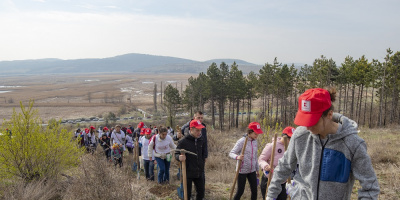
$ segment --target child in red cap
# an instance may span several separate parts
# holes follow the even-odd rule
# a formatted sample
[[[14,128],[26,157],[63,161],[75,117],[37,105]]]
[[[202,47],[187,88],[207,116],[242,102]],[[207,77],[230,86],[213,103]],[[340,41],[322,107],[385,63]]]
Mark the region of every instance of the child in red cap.
[[[142,149],[142,154],[143,164],[145,172],[146,179],[149,180],[154,181],[154,166],[155,162],[154,151],[153,149],[150,149],[153,153],[152,159],[149,159],[148,153],[149,149],[149,144],[152,132],[150,128],[142,128],[142,131],[144,135],[140,139],[140,143],[142,146],[141,151]]]
[[[360,187],[358,190],[358,199],[377,199],[380,191],[378,181],[371,163],[364,140],[357,135],[358,129],[357,123],[343,116],[336,118],[333,112],[334,107],[331,103],[335,101],[336,93],[335,89],[331,88],[328,90],[318,88],[306,90],[299,98],[299,105],[295,120],[295,124],[299,125],[292,137],[286,152],[276,168],[267,193],[267,199],[271,200],[276,198],[280,194],[282,189],[281,185],[290,175],[293,170],[298,166],[298,172],[293,178],[293,185],[289,185],[287,189],[292,199],[322,199],[327,200],[350,199],[353,189],[354,181],[359,179]]]
[[[259,166],[262,170],[263,171],[263,175],[261,181],[260,187],[263,198],[264,200],[265,198],[266,191],[267,187],[268,179],[268,174],[271,169],[270,165],[269,165],[271,161],[270,162],[273,147],[274,139],[273,137],[271,143],[266,144],[265,148],[263,150],[258,159]],[[275,168],[278,164],[278,160],[283,157],[285,151],[284,142],[284,137],[278,137],[277,139],[275,152],[274,157],[274,162],[273,164]],[[294,127],[288,126],[282,132],[282,136],[286,135],[289,139],[290,140],[294,131]],[[285,183],[282,183],[281,185],[283,189],[282,191],[277,198],[277,200],[286,200],[287,196],[285,188]]]
[[[250,185],[251,191],[251,200],[257,200],[257,180],[258,174],[259,168],[258,170],[257,151],[258,150],[257,143],[257,139],[258,135],[263,133],[260,124],[256,122],[251,122],[248,126],[247,133],[243,137],[238,140],[233,148],[230,152],[229,156],[237,161],[238,159],[237,166],[238,167],[239,162],[242,162],[242,165],[239,171],[239,174],[237,182],[237,190],[233,200],[239,200],[243,194],[245,188],[246,177]],[[240,155],[242,149],[244,145],[246,136],[248,137],[248,140],[245,149],[244,155]]]

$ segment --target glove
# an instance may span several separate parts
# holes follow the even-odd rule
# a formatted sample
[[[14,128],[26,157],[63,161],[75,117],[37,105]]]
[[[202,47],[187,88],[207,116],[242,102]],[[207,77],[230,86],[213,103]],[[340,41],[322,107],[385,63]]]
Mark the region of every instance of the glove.
[[[287,181],[286,186],[286,193],[292,197],[297,193],[298,189],[298,187],[294,180],[293,179],[291,183],[288,183]]]
[[[102,143],[103,147],[106,143],[104,142]]]

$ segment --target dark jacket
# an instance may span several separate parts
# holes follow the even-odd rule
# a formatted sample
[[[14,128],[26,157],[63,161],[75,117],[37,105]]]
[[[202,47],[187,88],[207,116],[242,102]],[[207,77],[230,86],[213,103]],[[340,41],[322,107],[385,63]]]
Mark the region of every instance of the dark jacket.
[[[191,134],[187,135],[182,139],[178,142],[177,149],[184,149],[186,150],[197,154],[197,156],[190,154],[185,154],[186,156],[186,170],[187,178],[200,178],[203,173],[204,173],[205,159],[204,153],[205,151],[205,147],[203,137],[201,137],[197,139],[192,136]],[[177,151],[175,154],[175,158],[179,161],[179,158],[180,152]]]
[[[102,137],[98,140],[100,140],[100,144],[104,149],[109,148],[110,148],[110,144],[111,146],[110,142],[110,138],[107,137],[104,141],[103,137]],[[103,146],[103,141],[105,143]]]
[[[205,151],[204,155],[206,159],[208,156],[208,147],[207,136],[207,132],[206,125],[203,123],[201,124],[206,127],[201,130],[202,137],[204,142],[203,142],[205,147]],[[186,136],[186,135],[190,135],[188,130],[190,129],[190,123],[193,119],[189,121],[181,127],[181,133]],[[173,138],[175,141],[180,140],[177,137],[177,133],[176,133]]]

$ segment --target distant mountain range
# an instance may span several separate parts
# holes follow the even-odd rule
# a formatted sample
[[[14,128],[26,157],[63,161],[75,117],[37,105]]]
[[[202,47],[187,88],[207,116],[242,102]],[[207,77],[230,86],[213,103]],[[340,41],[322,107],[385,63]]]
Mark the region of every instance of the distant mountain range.
[[[254,64],[238,59],[215,59],[202,62],[198,61],[173,57],[149,55],[132,53],[108,58],[96,59],[83,59],[65,60],[49,58],[51,59],[24,60],[6,61],[0,61],[0,75],[13,75],[36,74],[83,73],[89,73],[94,72],[98,73],[107,72],[115,73],[120,72],[130,72],[171,73],[195,73],[206,72],[207,68],[214,62],[219,66],[223,61],[230,66],[234,61],[245,74],[251,71],[258,72],[262,66]]]

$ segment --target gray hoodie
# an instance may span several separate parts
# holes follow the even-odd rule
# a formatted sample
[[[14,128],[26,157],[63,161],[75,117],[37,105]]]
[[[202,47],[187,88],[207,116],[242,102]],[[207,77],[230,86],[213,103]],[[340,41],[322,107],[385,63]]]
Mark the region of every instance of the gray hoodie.
[[[338,131],[334,134],[328,135],[325,145],[322,144],[319,135],[313,134],[304,127],[298,127],[294,133],[289,144],[288,150],[275,169],[271,183],[268,189],[267,199],[272,199],[277,197],[281,191],[281,183],[288,178],[292,171],[296,168],[296,164],[299,163],[298,172],[294,178],[296,185],[297,191],[291,199],[326,200],[335,200],[350,199],[353,187],[354,181],[359,180],[361,187],[358,191],[358,199],[377,199],[380,191],[378,181],[371,163],[370,157],[367,153],[365,141],[358,136],[357,123],[343,116],[338,120],[340,121]]]
[[[254,140],[249,137],[245,148],[244,157],[241,168],[239,172],[241,174],[246,174],[258,171],[258,164],[257,153],[258,149],[257,144],[257,140]],[[233,149],[230,151],[229,156],[234,159],[236,159],[241,153],[245,140],[246,137],[243,137],[237,141]],[[238,163],[237,161],[236,169],[237,169],[239,161]]]

